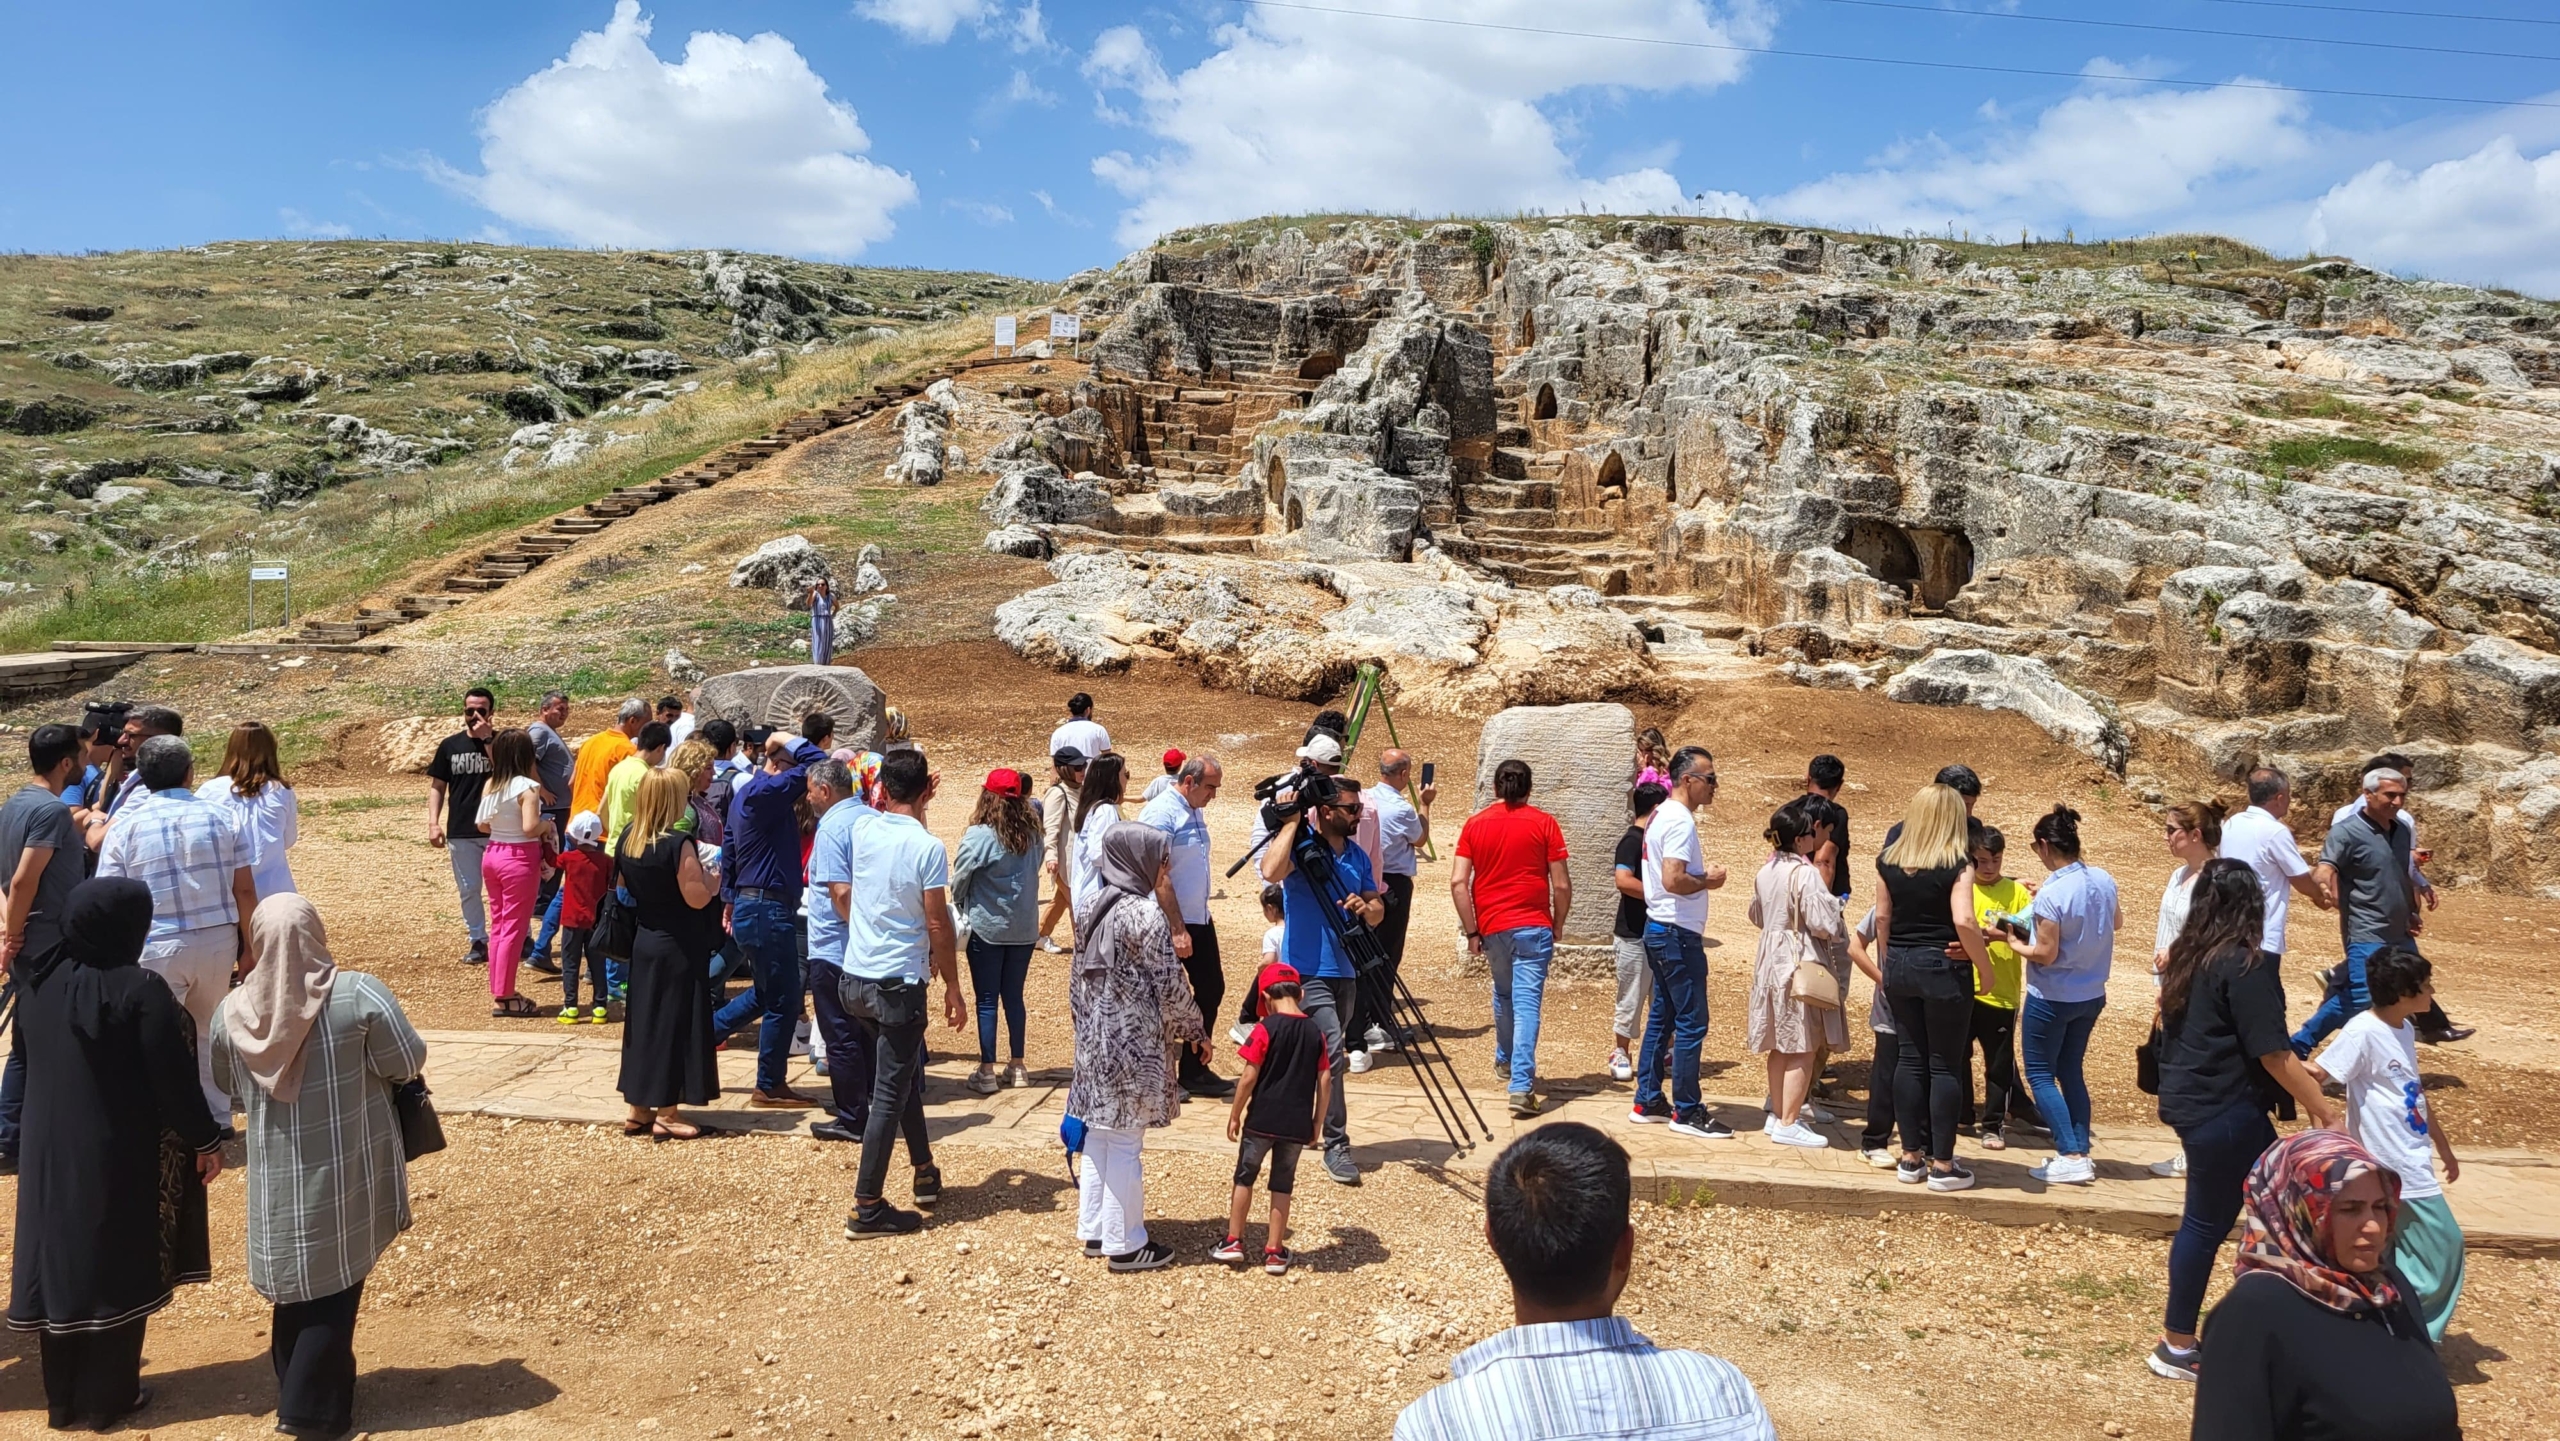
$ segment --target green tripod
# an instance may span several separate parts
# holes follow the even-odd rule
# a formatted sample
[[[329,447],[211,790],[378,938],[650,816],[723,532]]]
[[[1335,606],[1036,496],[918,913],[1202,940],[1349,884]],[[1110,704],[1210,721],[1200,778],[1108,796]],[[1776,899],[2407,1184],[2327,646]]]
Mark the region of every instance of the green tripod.
[[[1374,662],[1362,662],[1357,669],[1353,699],[1347,714],[1344,763],[1347,771],[1370,709],[1373,705],[1386,727],[1392,748],[1403,749],[1392,716],[1382,694],[1383,668]],[[1408,800],[1419,806],[1419,799],[1410,780],[1402,790]],[[1436,851],[1426,839],[1420,849],[1424,858],[1437,861]]]

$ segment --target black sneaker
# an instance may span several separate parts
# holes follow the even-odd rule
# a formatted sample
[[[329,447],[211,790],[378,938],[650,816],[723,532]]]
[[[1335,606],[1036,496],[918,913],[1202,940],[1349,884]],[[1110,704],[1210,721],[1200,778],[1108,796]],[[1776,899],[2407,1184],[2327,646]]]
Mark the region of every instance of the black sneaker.
[[[1144,1246],[1128,1253],[1109,1257],[1108,1266],[1112,1272],[1136,1272],[1163,1268],[1174,1259],[1174,1251],[1160,1241],[1152,1240]]]
[[[1181,1089],[1190,1096],[1198,1099],[1221,1100],[1232,1098],[1235,1089],[1234,1084],[1205,1071],[1198,1074],[1182,1078],[1179,1083]]]
[[[527,958],[526,965],[534,971],[551,976],[558,976],[562,973],[560,965],[548,954],[537,952]]]
[[[2157,1344],[2147,1359],[2148,1368],[2156,1375],[2169,1379],[2195,1383],[2198,1379],[2200,1348],[2181,1352],[2172,1348],[2164,1339]]]
[[[1632,1106],[1629,1115],[1629,1121],[1634,1124],[1659,1124],[1671,1122],[1675,1116],[1673,1108],[1666,1099],[1658,1098],[1653,1101]]]
[[[1673,1133],[1708,1140],[1731,1140],[1736,1134],[1729,1126],[1713,1117],[1701,1106],[1675,1116],[1669,1124]]]
[[[839,1121],[828,1120],[811,1124],[808,1134],[814,1139],[825,1141],[859,1144],[863,1138],[859,1133],[848,1128]]]
[[[0,1175],[18,1175],[19,1166],[18,1159],[14,1152],[0,1153]]]
[[[941,1178],[938,1167],[928,1165],[917,1169],[912,1183],[912,1193],[915,1204],[921,1208],[931,1208],[937,1204],[941,1195]]]
[[[1082,1254],[1089,1259],[1097,1259],[1105,1256],[1100,1240],[1084,1240],[1082,1244]]]
[[[924,1228],[924,1218],[920,1213],[893,1208],[883,1200],[860,1205],[855,1213],[846,1220],[845,1234],[851,1241],[912,1234]]]
[[[486,940],[472,941],[463,962],[465,965],[485,966],[489,959],[488,946]]]

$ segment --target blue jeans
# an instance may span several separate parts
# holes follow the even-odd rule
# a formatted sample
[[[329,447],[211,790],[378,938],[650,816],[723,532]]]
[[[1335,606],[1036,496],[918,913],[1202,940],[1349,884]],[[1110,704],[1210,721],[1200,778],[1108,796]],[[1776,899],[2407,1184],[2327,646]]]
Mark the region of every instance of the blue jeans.
[[[776,1094],[784,1089],[791,1044],[803,1001],[803,980],[799,957],[796,907],[778,899],[743,897],[733,902],[731,920],[734,936],[752,960],[754,989],[723,1006],[713,1019],[715,1034],[727,1034],[742,1025],[749,1015],[761,1011],[756,1085],[759,1090]]]
[[[1496,1068],[1509,1065],[1509,1091],[1516,1096],[1533,1090],[1536,1052],[1544,987],[1554,948],[1553,929],[1541,926],[1485,933],[1482,939],[1493,987],[1493,1016]]]
[[[2177,1334],[2196,1335],[2199,1312],[2220,1250],[2242,1208],[2244,1182],[2259,1157],[2277,1138],[2266,1110],[2254,1099],[2240,1102],[2200,1126],[2178,1129],[2187,1163],[2185,1200],[2181,1222],[2170,1247],[2164,1329]]]
[[[2055,1002],[2031,994],[2023,999],[2020,1024],[2023,1067],[2042,1119],[2051,1132],[2057,1155],[2083,1156],[2089,1153],[2091,1104],[2084,1074],[2084,1058],[2095,1022],[2106,1004],[2103,996],[2083,1001]]]
[[[2366,969],[2369,958],[2392,943],[2386,942],[2359,942],[2345,945],[2347,987],[2343,993],[2328,994],[2291,1039],[2291,1046],[2297,1056],[2308,1058],[2321,1041],[2371,1005]]]
[[[1010,1058],[1017,1063],[1025,1059],[1026,1006],[1023,994],[1033,947],[1029,944],[999,945],[972,936],[966,948],[975,1002],[981,1065],[995,1065],[998,1007],[1001,1002],[1011,1039]]]
[[[1701,1107],[1700,1058],[1709,1018],[1706,988],[1707,971],[1702,934],[1648,920],[1644,941],[1654,993],[1640,1049],[1635,1104],[1640,1108],[1663,1100],[1663,1072],[1667,1057],[1670,1074],[1671,1098],[1675,1112],[1685,1113]]]

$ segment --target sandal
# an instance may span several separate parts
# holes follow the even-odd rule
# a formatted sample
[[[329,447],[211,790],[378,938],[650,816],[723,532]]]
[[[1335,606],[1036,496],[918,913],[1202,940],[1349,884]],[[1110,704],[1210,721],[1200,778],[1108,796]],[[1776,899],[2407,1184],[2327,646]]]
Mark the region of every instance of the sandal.
[[[539,1008],[528,998],[518,995],[512,995],[498,1000],[491,1013],[494,1018],[533,1018],[539,1016]]]
[[[639,1120],[625,1120],[620,1131],[625,1138],[636,1138],[650,1134],[655,1123],[654,1118]]]
[[[2002,1131],[1996,1128],[1984,1128],[1979,1137],[1979,1144],[1984,1150],[1996,1152],[2006,1150],[2006,1144]]]
[[[683,1122],[669,1123],[661,1120],[651,1123],[650,1134],[654,1144],[669,1141],[687,1141],[699,1138],[703,1133],[700,1127]]]

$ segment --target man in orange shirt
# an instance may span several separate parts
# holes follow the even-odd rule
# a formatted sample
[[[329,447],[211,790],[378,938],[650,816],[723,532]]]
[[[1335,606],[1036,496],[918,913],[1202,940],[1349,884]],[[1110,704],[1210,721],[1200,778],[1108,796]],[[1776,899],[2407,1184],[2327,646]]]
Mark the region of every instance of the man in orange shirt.
[[[608,777],[615,766],[635,753],[634,736],[652,718],[648,703],[635,697],[624,700],[619,709],[617,726],[590,736],[578,749],[573,772],[570,814],[593,810],[600,814]]]

